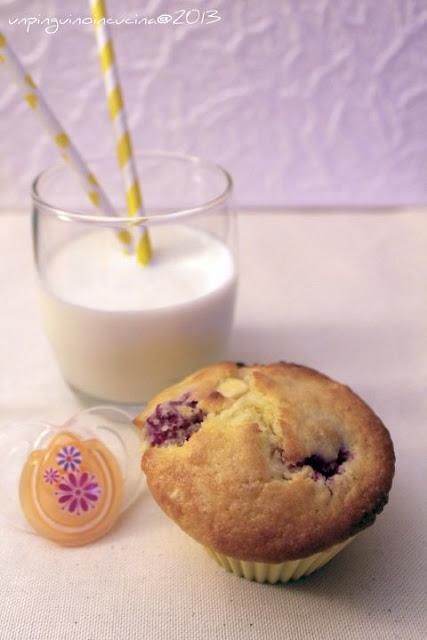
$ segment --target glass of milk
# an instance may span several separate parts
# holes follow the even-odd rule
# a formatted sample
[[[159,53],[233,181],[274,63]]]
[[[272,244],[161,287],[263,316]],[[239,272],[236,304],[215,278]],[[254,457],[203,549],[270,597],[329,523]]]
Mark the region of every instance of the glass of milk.
[[[76,176],[63,163],[50,167],[35,180],[33,187],[33,232],[35,260],[42,316],[48,337],[65,380],[75,389],[97,398],[120,403],[142,403],[158,391],[196,369],[224,358],[232,323],[237,281],[235,254],[235,223],[230,206],[232,182],[228,173],[219,166],[195,157],[174,153],[149,152],[136,155],[145,206],[146,218],[108,217],[93,210]],[[121,229],[134,229],[147,222],[153,248],[153,259],[147,267],[139,266],[134,255],[125,255],[117,236]],[[124,197],[116,157],[99,158],[91,162],[91,167],[117,209],[123,208]]]

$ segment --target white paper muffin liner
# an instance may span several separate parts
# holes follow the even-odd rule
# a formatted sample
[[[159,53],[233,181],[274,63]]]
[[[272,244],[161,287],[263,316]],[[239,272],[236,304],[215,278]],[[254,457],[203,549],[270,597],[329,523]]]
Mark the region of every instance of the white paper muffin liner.
[[[278,582],[286,583],[309,575],[326,564],[345,547],[350,543],[353,538],[350,538],[343,542],[332,546],[325,550],[302,559],[287,561],[278,564],[246,561],[242,561],[219,553],[208,547],[204,547],[207,551],[216,561],[221,566],[228,571],[246,579],[260,583],[265,583],[274,584]]]

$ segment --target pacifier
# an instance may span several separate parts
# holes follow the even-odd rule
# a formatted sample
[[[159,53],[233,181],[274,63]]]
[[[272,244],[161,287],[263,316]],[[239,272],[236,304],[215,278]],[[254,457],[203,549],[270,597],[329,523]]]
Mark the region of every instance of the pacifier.
[[[10,424],[0,429],[0,449],[4,455],[0,471],[0,488],[3,498],[0,515],[19,528],[33,531],[52,541],[65,546],[77,546],[90,543],[105,535],[114,525],[121,513],[130,506],[140,493],[144,482],[140,467],[141,443],[139,432],[133,424],[130,416],[123,411],[112,407],[98,407],[80,412],[60,426],[43,423]]]

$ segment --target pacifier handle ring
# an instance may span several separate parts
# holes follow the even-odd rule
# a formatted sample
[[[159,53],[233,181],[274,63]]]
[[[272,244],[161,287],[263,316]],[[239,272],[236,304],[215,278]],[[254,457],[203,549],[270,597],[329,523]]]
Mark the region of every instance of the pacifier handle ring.
[[[132,417],[123,409],[106,405],[100,405],[86,409],[85,409],[78,414],[80,416],[87,414],[94,414],[103,412],[121,415],[127,421],[131,424],[125,426],[128,428],[132,423]],[[120,446],[124,460],[127,456],[127,450],[123,440],[117,432],[107,425],[97,425],[94,429],[95,435],[100,431],[105,431],[112,435]],[[129,472],[126,464],[122,470],[124,482],[128,479]],[[72,421],[75,416],[69,420]]]
[[[110,405],[99,405],[97,406],[88,408],[81,411],[78,415],[100,411],[109,411],[115,413],[121,414],[128,420],[132,423],[132,416],[124,410]]]

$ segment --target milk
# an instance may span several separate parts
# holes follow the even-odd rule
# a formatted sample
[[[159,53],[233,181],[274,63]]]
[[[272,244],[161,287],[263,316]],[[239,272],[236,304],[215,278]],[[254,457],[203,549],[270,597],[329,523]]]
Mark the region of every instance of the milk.
[[[103,229],[78,235],[59,247],[45,260],[40,277],[40,294],[42,313],[47,332],[65,379],[75,388],[93,396],[116,402],[137,403],[147,400],[156,392],[197,368],[222,359],[231,326],[236,288],[236,274],[233,258],[228,247],[215,237],[190,226],[173,225],[153,227],[150,231],[154,252],[152,263],[146,267],[139,266],[134,257],[124,255],[112,229]]]

